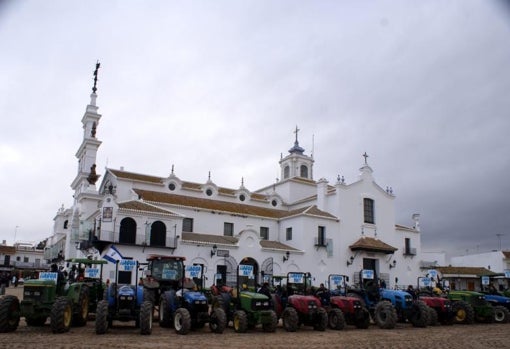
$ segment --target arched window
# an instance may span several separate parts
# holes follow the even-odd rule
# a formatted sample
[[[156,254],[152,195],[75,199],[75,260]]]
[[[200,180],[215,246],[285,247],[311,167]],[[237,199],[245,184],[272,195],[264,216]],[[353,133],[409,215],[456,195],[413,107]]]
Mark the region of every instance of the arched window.
[[[284,179],[285,179],[289,178],[290,174],[290,168],[289,166],[285,166],[284,171]]]
[[[135,220],[129,217],[125,217],[127,218],[122,219],[120,224],[119,237],[119,243],[134,244],[136,243],[136,230],[137,226]]]
[[[67,219],[64,223],[63,228],[64,229],[68,229],[68,221]]]
[[[300,170],[300,177],[307,178],[308,178],[308,169],[306,165],[301,165]]]
[[[159,246],[163,247],[166,246],[166,227],[164,223],[160,221],[156,221],[152,223],[151,228],[150,242],[150,246]]]

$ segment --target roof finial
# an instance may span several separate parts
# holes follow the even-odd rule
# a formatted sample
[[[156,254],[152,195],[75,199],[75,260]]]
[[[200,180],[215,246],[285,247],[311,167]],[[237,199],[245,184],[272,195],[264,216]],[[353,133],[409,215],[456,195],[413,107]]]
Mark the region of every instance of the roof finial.
[[[296,136],[295,137],[295,141],[297,145],[298,142],[298,132],[300,131],[297,125],[296,126],[295,130],[294,132]]]
[[[174,172],[174,164],[172,164],[171,169],[171,173],[173,176]]]
[[[96,68],[93,74],[94,76],[94,84],[92,90],[94,94],[96,93],[97,89],[97,82],[98,70],[100,67],[100,63],[101,62],[97,61],[96,66]]]
[[[365,159],[365,164],[367,164],[367,158],[369,157],[366,152],[362,155]]]

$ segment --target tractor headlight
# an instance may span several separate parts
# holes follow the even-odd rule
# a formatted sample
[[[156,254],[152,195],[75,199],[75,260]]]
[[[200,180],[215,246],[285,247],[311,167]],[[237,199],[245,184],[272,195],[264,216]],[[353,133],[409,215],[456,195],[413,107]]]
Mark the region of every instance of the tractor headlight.
[[[26,296],[30,296],[31,295],[30,291],[24,291],[24,295]]]
[[[254,304],[259,307],[260,306],[262,305],[262,302],[258,301]]]
[[[34,294],[34,296],[40,296],[41,295],[40,291],[35,291]]]
[[[269,301],[267,301],[262,304],[265,306],[269,306]]]

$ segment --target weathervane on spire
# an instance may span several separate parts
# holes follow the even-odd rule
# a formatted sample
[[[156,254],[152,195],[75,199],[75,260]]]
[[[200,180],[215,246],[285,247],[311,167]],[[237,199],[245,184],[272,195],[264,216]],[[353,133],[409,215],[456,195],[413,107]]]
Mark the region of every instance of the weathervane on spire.
[[[94,94],[96,93],[97,89],[96,84],[97,86],[97,82],[98,70],[100,67],[100,63],[101,62],[97,61],[96,66],[96,68],[93,74],[94,76],[94,84],[92,90]]]
[[[365,159],[365,164],[367,164],[367,158],[369,157],[366,152],[362,155]]]

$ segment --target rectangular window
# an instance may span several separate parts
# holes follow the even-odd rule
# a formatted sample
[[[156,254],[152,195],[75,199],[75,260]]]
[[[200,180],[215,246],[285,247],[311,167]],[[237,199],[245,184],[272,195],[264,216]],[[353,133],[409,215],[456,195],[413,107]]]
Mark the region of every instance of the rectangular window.
[[[232,223],[225,222],[224,225],[224,236],[233,236],[234,226],[234,224]]]
[[[364,222],[366,223],[375,224],[374,209],[374,200],[368,198],[364,198]]]
[[[24,262],[27,263],[29,262],[29,257],[24,257]]]
[[[326,246],[326,234],[325,227],[323,226],[318,226],[318,230],[317,241],[316,245],[319,246]]]
[[[287,240],[292,240],[292,227],[288,227],[287,229],[286,227],[286,240],[289,241]]]
[[[267,227],[260,227],[260,238],[264,240],[268,240],[269,238],[269,228]]]
[[[193,218],[184,218],[183,220],[183,224],[182,231],[185,232],[193,232]]]

